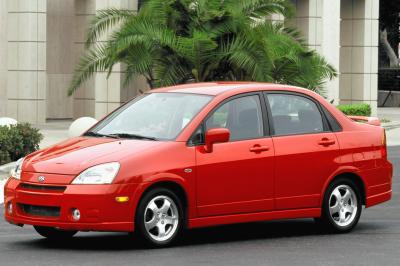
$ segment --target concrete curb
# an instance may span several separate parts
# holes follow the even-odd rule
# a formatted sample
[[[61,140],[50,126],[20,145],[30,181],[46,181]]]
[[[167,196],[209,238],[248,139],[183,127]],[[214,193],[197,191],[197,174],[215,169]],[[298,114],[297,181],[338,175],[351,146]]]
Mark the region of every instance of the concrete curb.
[[[387,130],[398,128],[400,127],[400,121],[391,121],[393,122],[383,123],[381,126]]]

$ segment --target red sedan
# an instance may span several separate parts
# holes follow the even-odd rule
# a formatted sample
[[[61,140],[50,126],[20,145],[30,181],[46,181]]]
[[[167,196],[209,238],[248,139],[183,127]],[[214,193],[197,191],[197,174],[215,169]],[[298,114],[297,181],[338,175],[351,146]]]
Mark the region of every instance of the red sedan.
[[[370,207],[391,199],[392,165],[387,159],[385,132],[373,119],[363,118],[367,123],[358,123],[344,115],[320,96],[308,90],[282,85],[255,83],[204,83],[178,86],[155,90],[137,97],[110,114],[81,136],[33,153],[18,161],[16,168],[5,186],[5,220],[16,225],[32,225],[40,235],[53,239],[71,237],[78,231],[134,231],[148,243],[157,246],[167,245],[174,241],[184,229],[224,224],[266,220],[311,217],[333,232],[347,232],[354,228],[359,220],[363,206]]]

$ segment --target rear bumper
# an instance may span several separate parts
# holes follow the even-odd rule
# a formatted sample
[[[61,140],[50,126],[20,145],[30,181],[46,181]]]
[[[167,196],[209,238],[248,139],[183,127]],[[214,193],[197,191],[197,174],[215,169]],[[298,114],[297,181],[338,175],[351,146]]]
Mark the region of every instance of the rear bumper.
[[[390,200],[392,196],[392,183],[393,167],[391,163],[387,161],[384,166],[379,168],[368,171],[365,173],[368,178],[370,184],[367,188],[366,195],[366,208],[376,205]]]
[[[392,190],[388,191],[386,191],[386,192],[371,196],[367,198],[366,203],[366,207],[370,207],[376,205],[390,200],[392,196]]]
[[[132,201],[137,188],[138,184],[85,185],[63,185],[63,190],[32,189],[32,187],[23,186],[22,184],[35,185],[42,185],[37,183],[28,183],[13,179],[11,179],[6,183],[5,190],[5,200],[4,198],[5,210],[4,214],[6,221],[12,224],[22,225],[49,226],[67,230],[90,231],[134,231],[134,225],[133,220],[134,218],[133,205]],[[54,213],[29,213],[23,206],[34,206],[40,208],[52,207],[58,211]],[[79,209],[81,216],[78,222],[74,220],[71,213],[73,209]],[[127,202],[117,202],[115,198],[120,196],[127,196],[131,199]],[[12,203],[12,213],[9,212],[8,207]],[[51,184],[46,184],[41,187],[45,187]]]

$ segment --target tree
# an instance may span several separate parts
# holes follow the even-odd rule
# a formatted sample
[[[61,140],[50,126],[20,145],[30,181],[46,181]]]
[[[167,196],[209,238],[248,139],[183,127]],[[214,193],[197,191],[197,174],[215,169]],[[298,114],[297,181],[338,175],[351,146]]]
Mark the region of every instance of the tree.
[[[126,64],[126,78],[124,84],[128,84],[132,78],[138,75],[144,76],[151,88],[189,82],[243,80],[284,83],[308,88],[322,94],[325,81],[336,76],[336,70],[315,52],[308,49],[297,30],[287,27],[282,23],[272,23],[267,17],[272,14],[281,14],[288,18],[293,15],[293,9],[287,0],[148,0],[143,2],[141,9],[138,13],[126,10],[108,9],[99,11],[91,23],[87,34],[86,45],[87,50],[77,67],[69,91],[70,95],[84,82],[97,71],[111,71],[113,66],[118,63]],[[106,42],[97,42],[99,37],[112,31]]]
[[[399,47],[400,43],[400,0],[381,0],[380,3],[380,41],[387,57],[389,59],[389,63],[390,67],[396,67],[400,66],[400,60],[398,52]]]

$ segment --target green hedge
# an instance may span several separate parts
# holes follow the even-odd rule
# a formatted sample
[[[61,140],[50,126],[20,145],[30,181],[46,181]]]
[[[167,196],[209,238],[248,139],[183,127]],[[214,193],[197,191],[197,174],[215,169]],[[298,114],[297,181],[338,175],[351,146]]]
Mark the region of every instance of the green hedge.
[[[369,104],[361,103],[363,104],[358,104],[342,105],[338,105],[337,108],[347,115],[362,116],[370,116],[371,114],[371,108]]]
[[[16,125],[6,126],[0,126],[0,165],[15,161],[22,157],[39,149],[39,144],[43,137],[39,130],[34,128],[28,123],[20,123]]]

